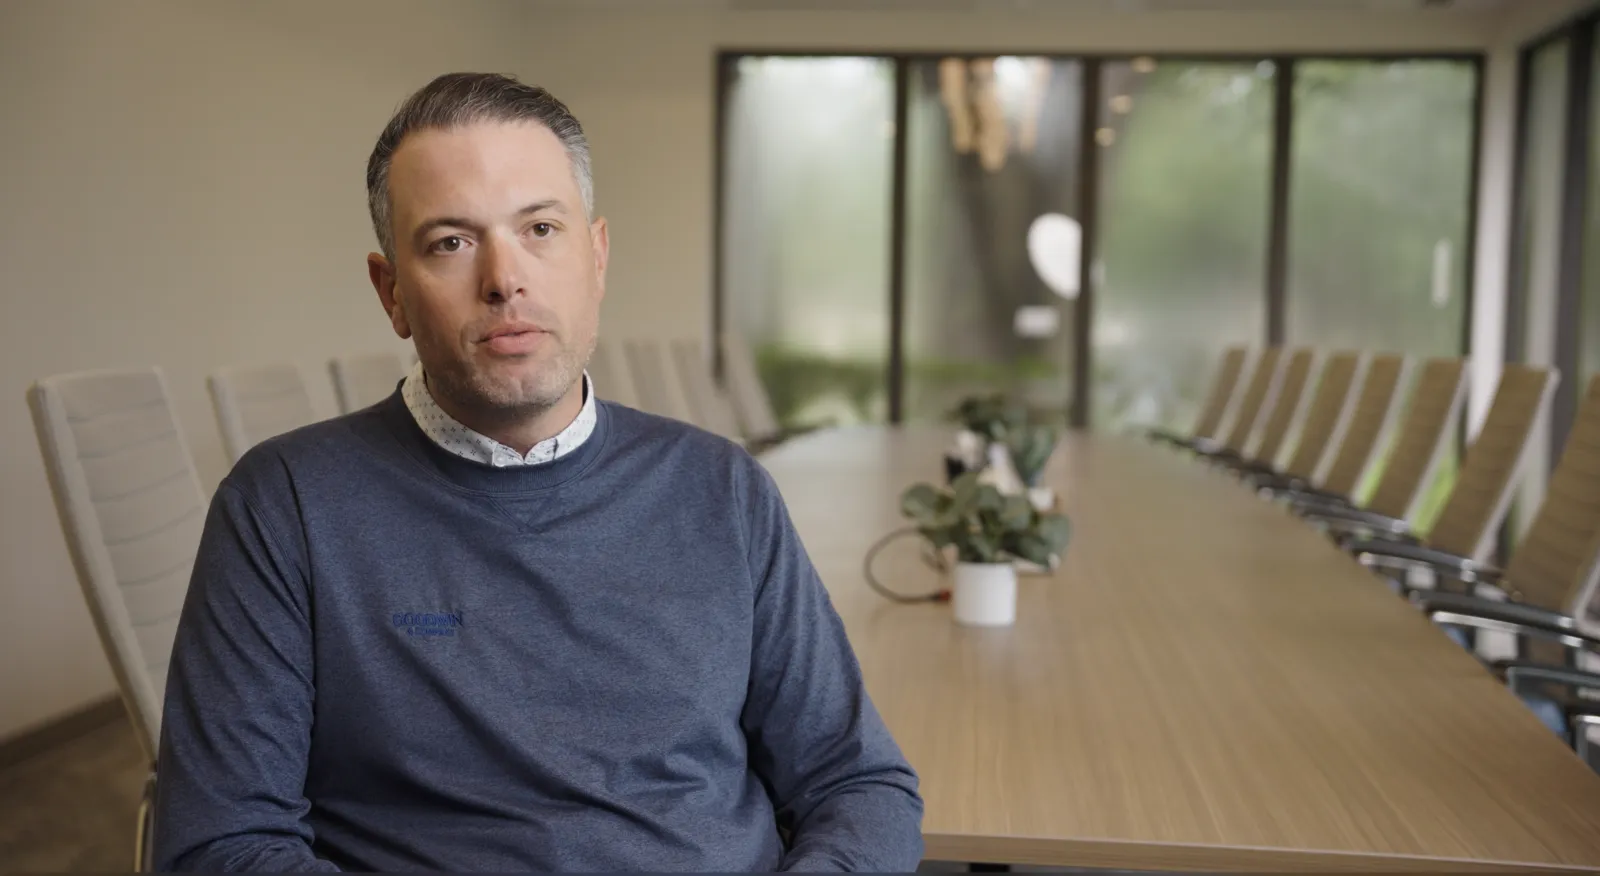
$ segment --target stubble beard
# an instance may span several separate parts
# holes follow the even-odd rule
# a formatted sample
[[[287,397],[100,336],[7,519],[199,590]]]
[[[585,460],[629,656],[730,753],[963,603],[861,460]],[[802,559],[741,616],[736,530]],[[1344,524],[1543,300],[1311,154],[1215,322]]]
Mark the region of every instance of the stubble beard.
[[[579,379],[596,345],[593,336],[578,348],[557,341],[559,348],[546,362],[536,369],[518,368],[515,374],[495,373],[468,358],[447,355],[444,362],[424,363],[430,392],[444,396],[462,410],[469,411],[488,422],[505,423],[542,415],[561,401]]]

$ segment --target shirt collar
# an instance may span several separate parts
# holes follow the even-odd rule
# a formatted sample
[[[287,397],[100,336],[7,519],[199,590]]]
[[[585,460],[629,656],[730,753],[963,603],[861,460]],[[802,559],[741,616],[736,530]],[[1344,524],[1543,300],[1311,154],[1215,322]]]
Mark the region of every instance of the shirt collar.
[[[525,455],[460,423],[438,405],[427,385],[423,367],[420,361],[413,366],[402,387],[402,397],[413,419],[430,440],[448,452],[469,460],[497,467],[536,465],[559,459],[582,445],[594,431],[597,419],[596,402],[592,382],[586,371],[583,375],[584,403],[577,417],[558,434],[537,444]]]

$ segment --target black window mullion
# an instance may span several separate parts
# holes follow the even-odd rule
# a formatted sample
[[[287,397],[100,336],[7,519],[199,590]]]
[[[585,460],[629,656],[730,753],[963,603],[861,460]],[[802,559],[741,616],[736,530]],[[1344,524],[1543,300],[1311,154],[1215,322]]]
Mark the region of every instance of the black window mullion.
[[[905,345],[905,272],[907,175],[910,60],[907,56],[895,56],[894,61],[894,119],[890,193],[889,254],[889,289],[890,331],[888,365],[888,419],[891,424],[900,424],[904,419]]]
[[[1286,343],[1287,292],[1289,259],[1290,192],[1293,155],[1295,60],[1287,57],[1272,58],[1274,73],[1274,97],[1269,218],[1269,236],[1266,257],[1266,312],[1265,340],[1270,347]]]

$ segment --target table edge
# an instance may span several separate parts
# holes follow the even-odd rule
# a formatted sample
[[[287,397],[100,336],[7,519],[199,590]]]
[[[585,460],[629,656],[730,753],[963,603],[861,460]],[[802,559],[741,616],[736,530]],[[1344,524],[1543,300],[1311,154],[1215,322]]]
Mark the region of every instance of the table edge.
[[[1453,873],[1503,873],[1509,870],[1553,872],[1600,872],[1600,864],[1592,865],[1473,859],[1384,853],[1228,845],[1162,843],[1134,840],[1080,838],[1056,839],[1033,837],[924,833],[925,859],[974,863],[1020,864],[1137,870],[1188,870],[1248,872]]]

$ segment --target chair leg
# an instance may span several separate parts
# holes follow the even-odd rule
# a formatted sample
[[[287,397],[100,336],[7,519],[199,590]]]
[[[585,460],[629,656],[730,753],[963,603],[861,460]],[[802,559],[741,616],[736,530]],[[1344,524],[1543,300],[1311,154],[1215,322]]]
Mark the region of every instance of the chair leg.
[[[152,871],[152,860],[153,807],[156,776],[153,770],[147,778],[138,811],[136,828],[134,873],[147,873]]]

